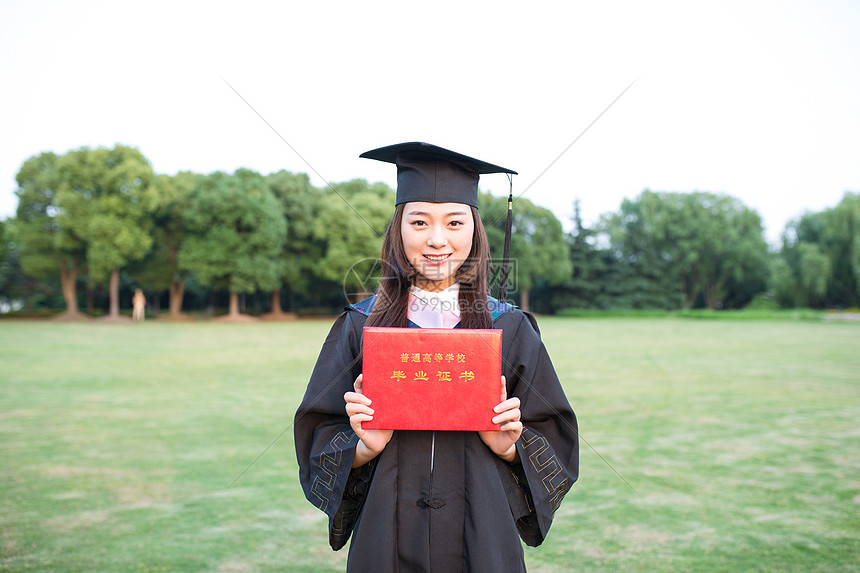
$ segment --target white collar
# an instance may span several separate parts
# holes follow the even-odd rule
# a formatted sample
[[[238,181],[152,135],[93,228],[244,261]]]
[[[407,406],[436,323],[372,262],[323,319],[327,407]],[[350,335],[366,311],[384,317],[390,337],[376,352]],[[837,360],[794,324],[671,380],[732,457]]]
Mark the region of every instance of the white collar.
[[[448,310],[452,311],[456,316],[460,316],[459,299],[459,282],[439,292],[430,292],[413,285],[410,288],[410,293],[435,310],[443,311]]]

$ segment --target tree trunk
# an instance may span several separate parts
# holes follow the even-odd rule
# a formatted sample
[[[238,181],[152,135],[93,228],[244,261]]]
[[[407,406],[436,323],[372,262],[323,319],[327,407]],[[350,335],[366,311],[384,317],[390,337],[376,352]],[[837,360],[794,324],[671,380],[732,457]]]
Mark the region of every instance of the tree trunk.
[[[688,287],[686,277],[683,271],[679,271],[678,276],[682,299],[682,304],[683,310],[689,310],[692,306],[695,301],[695,294],[691,295],[688,291]]]
[[[85,298],[86,298],[85,302],[87,313],[93,314],[95,310],[94,303],[94,298],[95,294],[94,290],[91,285],[88,284],[86,288]]]
[[[24,309],[27,314],[31,314],[33,311],[32,297],[37,288],[37,284],[35,280],[31,277],[27,277],[27,288],[24,295]]]
[[[529,312],[529,289],[521,289],[521,304],[520,306],[522,311]]]
[[[76,287],[77,269],[75,264],[69,265],[64,261],[60,263],[61,284],[63,295],[66,305],[66,313],[69,315],[78,315],[79,311],[76,293]]]
[[[704,294],[706,307],[711,310],[715,310],[722,301],[723,293],[723,286],[725,282],[725,279],[717,281],[705,281]]]
[[[272,294],[271,307],[271,314],[275,315],[280,316],[284,314],[281,306],[280,289],[275,289]]]
[[[119,274],[118,268],[115,268],[112,272],[110,277],[109,304],[109,318],[119,318],[119,301],[118,296]]]
[[[231,291],[229,295],[229,316],[233,317],[235,316],[239,316],[239,298],[238,293]]]
[[[717,292],[714,284],[710,281],[706,279],[701,279],[702,287],[702,293],[704,302],[707,309],[714,310],[716,305]]]
[[[180,281],[172,281],[169,287],[169,316],[174,318],[179,316],[181,312],[184,294],[185,278],[184,276],[178,280]]]

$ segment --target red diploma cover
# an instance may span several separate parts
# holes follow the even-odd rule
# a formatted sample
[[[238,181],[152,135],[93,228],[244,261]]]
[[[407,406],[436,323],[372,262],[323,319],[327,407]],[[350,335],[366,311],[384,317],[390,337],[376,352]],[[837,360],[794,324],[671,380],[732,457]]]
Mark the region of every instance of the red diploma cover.
[[[361,424],[366,429],[482,431],[499,429],[500,425],[491,422],[496,413],[492,409],[501,402],[501,329],[449,329],[364,327],[363,332],[363,366],[362,391],[372,402],[373,420]]]

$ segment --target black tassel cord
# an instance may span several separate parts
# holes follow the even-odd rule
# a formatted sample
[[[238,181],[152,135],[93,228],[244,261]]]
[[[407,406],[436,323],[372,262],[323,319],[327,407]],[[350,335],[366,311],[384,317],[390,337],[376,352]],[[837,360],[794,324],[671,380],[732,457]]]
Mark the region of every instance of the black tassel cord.
[[[512,206],[513,202],[512,189],[512,175],[508,174],[510,189],[509,193],[505,235],[503,251],[503,260],[500,274],[499,295],[499,300],[505,303],[507,295],[507,287],[509,268],[510,245],[512,225]]]

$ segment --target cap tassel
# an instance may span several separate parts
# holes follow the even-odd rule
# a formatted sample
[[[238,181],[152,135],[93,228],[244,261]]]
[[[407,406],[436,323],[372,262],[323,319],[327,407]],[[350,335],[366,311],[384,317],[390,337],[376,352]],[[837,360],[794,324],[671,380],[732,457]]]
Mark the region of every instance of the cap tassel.
[[[499,299],[502,303],[506,301],[507,293],[507,285],[509,269],[510,242],[511,238],[512,222],[512,206],[513,202],[512,189],[512,176],[508,175],[510,187],[504,244],[503,251],[503,258],[500,276]]]

